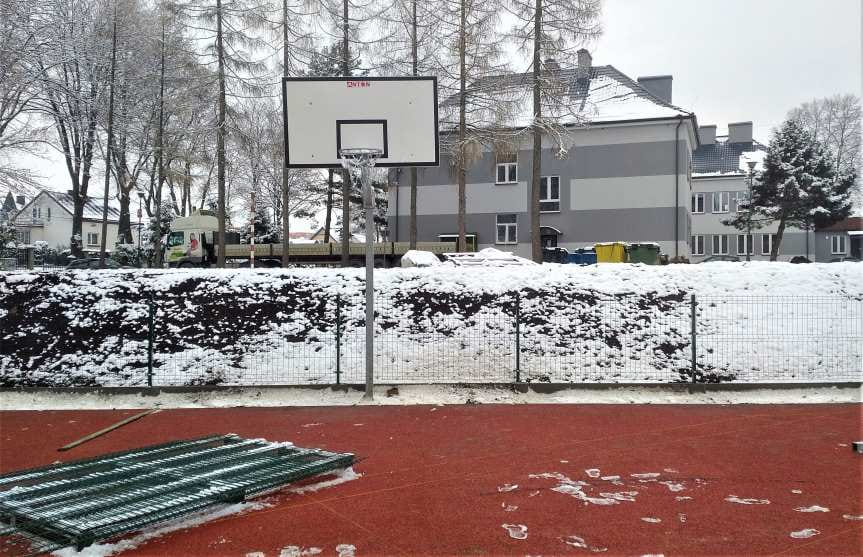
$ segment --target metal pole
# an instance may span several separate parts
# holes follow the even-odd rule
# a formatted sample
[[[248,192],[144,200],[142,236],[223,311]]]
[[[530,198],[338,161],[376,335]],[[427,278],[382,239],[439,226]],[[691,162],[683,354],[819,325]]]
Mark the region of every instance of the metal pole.
[[[374,231],[373,202],[371,188],[371,178],[368,165],[363,164],[361,171],[365,212],[366,254],[366,310],[365,314],[366,328],[366,352],[365,357],[366,376],[365,399],[373,400],[374,374],[374,282],[373,278],[374,264]]]
[[[341,297],[337,295],[336,298],[336,329],[335,333],[336,337],[336,384],[339,385],[340,383],[341,368],[340,364],[341,358]]]
[[[153,355],[154,333],[155,309],[153,296],[149,300],[148,323],[148,364],[147,381],[148,387],[153,387]]]
[[[255,256],[255,222],[254,222],[256,211],[256,206],[255,193],[253,190],[251,193],[251,208],[250,231],[250,268],[254,270]]]
[[[516,366],[516,383],[520,382],[520,316],[520,295],[517,291],[515,294],[515,338]]]
[[[697,303],[695,294],[691,294],[691,373],[692,377],[691,379],[692,383],[696,383],[697,360],[696,362],[697,354],[697,350],[696,341],[697,337],[696,330],[696,311]]]

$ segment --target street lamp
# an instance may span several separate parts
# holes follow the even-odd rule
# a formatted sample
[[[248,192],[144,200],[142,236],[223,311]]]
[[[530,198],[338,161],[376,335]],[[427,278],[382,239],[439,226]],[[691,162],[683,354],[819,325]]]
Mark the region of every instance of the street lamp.
[[[144,197],[144,193],[138,190],[139,204],[137,215],[138,217],[138,224],[137,253],[138,267],[141,268],[141,245],[142,223],[142,202]]]
[[[754,170],[757,162],[753,160],[747,160],[746,163],[749,170],[749,178],[747,202],[747,214],[746,223],[747,227],[746,238],[746,260],[748,263],[751,259],[750,253],[755,250],[754,249],[751,232],[752,222],[752,192],[754,176]]]

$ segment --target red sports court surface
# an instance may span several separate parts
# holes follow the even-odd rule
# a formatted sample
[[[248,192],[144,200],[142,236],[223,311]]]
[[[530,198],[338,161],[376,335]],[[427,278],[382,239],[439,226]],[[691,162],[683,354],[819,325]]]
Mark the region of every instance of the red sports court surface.
[[[163,410],[67,452],[58,454],[56,448],[140,411],[0,412],[0,470],[5,472],[171,440],[228,432],[357,454],[360,478],[312,493],[269,496],[268,507],[160,536],[124,553],[130,555],[279,555],[304,550],[332,556],[354,545],[356,556],[377,554],[686,555],[699,554],[850,555],[863,553],[863,509],[860,502],[863,455],[853,453],[849,443],[861,438],[861,405],[676,406],[556,405],[472,405],[464,406],[387,406]]]

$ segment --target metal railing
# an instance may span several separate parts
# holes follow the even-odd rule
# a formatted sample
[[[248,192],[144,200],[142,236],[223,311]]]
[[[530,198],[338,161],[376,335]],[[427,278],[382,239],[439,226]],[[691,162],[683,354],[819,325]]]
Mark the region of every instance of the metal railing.
[[[740,383],[860,381],[863,367],[863,300],[850,297],[774,297],[696,296],[688,293],[607,295],[594,292],[555,292],[526,289],[495,294],[390,289],[377,293],[375,331],[375,381],[381,383]],[[61,299],[29,307],[7,307],[0,329],[0,386],[132,386],[360,384],[364,378],[364,304],[362,292],[345,288],[345,294],[328,296],[299,281],[291,289],[259,295],[238,291],[235,297],[204,295],[192,286],[153,296],[128,292],[72,309]]]

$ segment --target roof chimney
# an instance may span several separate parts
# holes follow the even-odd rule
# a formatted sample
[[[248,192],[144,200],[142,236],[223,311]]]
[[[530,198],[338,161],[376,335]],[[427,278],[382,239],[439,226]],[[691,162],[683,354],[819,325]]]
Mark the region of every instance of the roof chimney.
[[[702,145],[710,145],[715,144],[716,140],[716,135],[717,125],[705,125],[699,127],[699,135],[700,141]]]
[[[582,48],[577,51],[577,63],[579,69],[590,69],[592,66],[592,57],[588,50],[584,48]]]
[[[750,120],[746,122],[728,123],[728,143],[751,143],[753,140],[753,124]]]
[[[672,75],[659,75],[657,76],[646,76],[638,77],[637,81],[640,85],[654,96],[668,103],[672,103]]]
[[[556,72],[560,70],[560,65],[555,59],[551,58],[546,58],[543,65],[545,70],[551,72]]]

